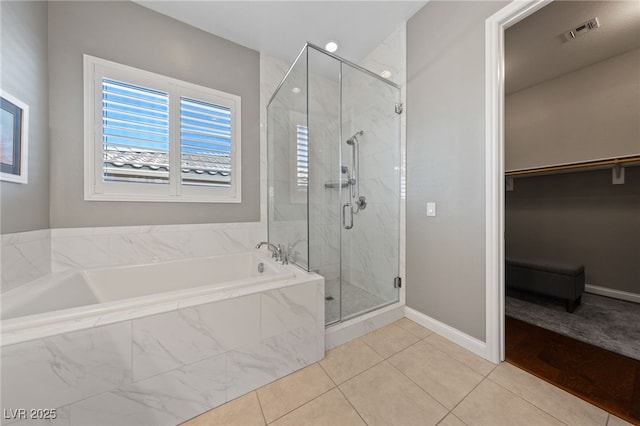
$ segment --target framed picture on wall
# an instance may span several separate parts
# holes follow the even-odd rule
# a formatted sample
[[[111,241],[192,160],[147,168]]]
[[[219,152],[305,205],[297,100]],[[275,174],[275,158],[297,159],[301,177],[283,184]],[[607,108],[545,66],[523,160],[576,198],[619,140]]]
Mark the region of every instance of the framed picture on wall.
[[[28,125],[29,109],[28,105],[11,95],[3,91],[0,91],[0,180],[26,184],[28,176]]]

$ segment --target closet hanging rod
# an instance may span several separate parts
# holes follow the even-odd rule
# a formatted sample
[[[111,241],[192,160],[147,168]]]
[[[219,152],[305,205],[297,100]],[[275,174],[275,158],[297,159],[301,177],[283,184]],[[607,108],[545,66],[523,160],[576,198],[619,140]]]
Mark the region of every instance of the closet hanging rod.
[[[541,173],[546,173],[559,171],[608,166],[614,166],[618,164],[622,165],[632,163],[640,163],[640,155],[634,156],[614,159],[606,160],[599,160],[582,162],[563,165],[552,166],[528,169],[505,172],[505,176],[509,177]]]

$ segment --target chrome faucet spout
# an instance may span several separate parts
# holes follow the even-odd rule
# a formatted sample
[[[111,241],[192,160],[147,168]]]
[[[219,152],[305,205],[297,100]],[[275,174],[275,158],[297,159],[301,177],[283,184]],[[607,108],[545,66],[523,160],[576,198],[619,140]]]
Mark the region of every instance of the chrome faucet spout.
[[[256,249],[260,249],[263,245],[267,245],[267,249],[272,253],[272,257],[279,261],[281,257],[282,252],[280,247],[274,245],[274,244],[267,242],[259,242],[255,247]]]

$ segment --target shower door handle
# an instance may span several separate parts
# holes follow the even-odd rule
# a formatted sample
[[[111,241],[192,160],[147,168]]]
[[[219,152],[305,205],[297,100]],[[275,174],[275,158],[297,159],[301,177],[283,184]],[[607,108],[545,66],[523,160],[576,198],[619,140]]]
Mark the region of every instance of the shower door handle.
[[[343,205],[342,212],[342,218],[343,226],[345,229],[349,229],[353,228],[353,212],[351,208],[351,203],[347,203]],[[346,223],[347,211],[347,209],[350,216],[350,222],[348,226]]]

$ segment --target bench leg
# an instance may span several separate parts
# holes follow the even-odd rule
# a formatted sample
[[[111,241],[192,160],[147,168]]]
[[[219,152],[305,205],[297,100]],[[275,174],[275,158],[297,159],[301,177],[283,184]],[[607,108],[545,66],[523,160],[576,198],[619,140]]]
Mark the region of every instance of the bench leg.
[[[581,296],[574,300],[568,299],[566,303],[566,308],[567,312],[572,313],[574,312],[576,307],[581,304]]]

